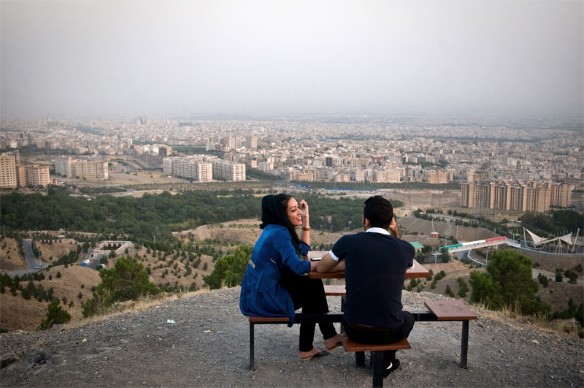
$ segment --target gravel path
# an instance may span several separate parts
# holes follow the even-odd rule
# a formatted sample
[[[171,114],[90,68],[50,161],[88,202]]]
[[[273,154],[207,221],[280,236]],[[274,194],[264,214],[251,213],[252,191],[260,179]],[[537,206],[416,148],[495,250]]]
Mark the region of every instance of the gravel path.
[[[75,387],[79,386],[102,387],[108,386],[199,387],[283,387],[371,387],[371,370],[354,366],[354,355],[339,348],[328,356],[302,363],[297,358],[298,326],[268,325],[256,327],[256,359],[254,372],[248,369],[249,362],[248,323],[238,310],[239,287],[194,294],[140,311],[122,314],[74,328],[56,329],[45,332],[1,334],[0,351],[4,360],[18,359],[0,370],[0,386],[5,387]],[[413,349],[397,352],[402,366],[383,381],[386,386],[457,387],[517,386],[584,387],[584,340],[539,330],[529,325],[498,318],[488,318],[492,313],[477,309],[480,319],[470,323],[468,369],[459,368],[461,325],[455,322],[417,323],[409,338]],[[404,305],[412,311],[424,310],[423,300],[444,298],[436,294],[404,292]],[[339,311],[339,298],[330,297],[331,311]],[[322,346],[322,338],[318,337],[314,345]]]

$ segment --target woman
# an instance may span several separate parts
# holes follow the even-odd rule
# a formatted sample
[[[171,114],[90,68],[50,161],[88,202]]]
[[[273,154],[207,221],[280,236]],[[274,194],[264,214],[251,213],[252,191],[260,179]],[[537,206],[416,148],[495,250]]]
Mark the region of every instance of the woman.
[[[301,308],[304,314],[328,314],[328,305],[321,279],[310,279],[306,274],[316,269],[316,263],[304,259],[310,248],[310,229],[308,205],[303,199],[299,203],[289,195],[284,193],[262,197],[261,234],[255,245],[242,282],[240,298],[240,309],[245,316],[289,316],[289,327],[294,323],[295,310]],[[313,345],[316,322],[300,324],[299,357],[303,362],[326,354]],[[324,339],[325,348],[330,351],[340,345],[341,338],[331,321],[324,319],[318,323]],[[301,225],[301,235],[299,238],[295,228]]]

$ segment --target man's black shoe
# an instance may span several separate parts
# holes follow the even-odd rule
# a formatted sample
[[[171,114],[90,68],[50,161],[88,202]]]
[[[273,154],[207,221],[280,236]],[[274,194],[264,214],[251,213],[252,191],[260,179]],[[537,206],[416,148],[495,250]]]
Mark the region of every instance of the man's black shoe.
[[[400,364],[400,363],[399,359],[394,359],[385,367],[384,372],[384,378],[388,376],[389,376],[390,373],[399,368]]]

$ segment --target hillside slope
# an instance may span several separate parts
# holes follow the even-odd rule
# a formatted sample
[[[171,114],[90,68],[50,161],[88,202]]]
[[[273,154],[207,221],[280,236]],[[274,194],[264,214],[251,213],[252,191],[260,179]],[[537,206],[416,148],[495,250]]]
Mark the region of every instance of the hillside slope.
[[[256,370],[249,371],[249,330],[247,321],[238,310],[239,291],[239,287],[208,292],[199,292],[140,311],[130,312],[70,328],[54,328],[47,332],[27,332],[0,334],[0,350],[19,360],[0,370],[2,386],[50,387],[85,386],[243,386],[354,387],[371,385],[371,371],[355,367],[354,355],[338,349],[329,356],[303,363],[297,359],[298,326],[261,326],[256,329]],[[584,340],[539,330],[528,324],[506,319],[497,314],[473,307],[479,313],[479,320],[470,323],[468,369],[459,368],[461,324],[453,322],[435,322],[417,323],[410,337],[412,349],[397,353],[403,365],[383,382],[388,386],[470,387],[513,386],[523,387],[544,386],[584,386]],[[433,293],[404,293],[405,308],[414,311],[424,310],[423,300],[444,298]],[[339,298],[329,298],[331,311],[339,311]],[[322,346],[322,338],[317,333],[315,345]]]
[[[34,283],[38,286],[42,285],[45,289],[54,288],[55,296],[63,301],[74,322],[79,321],[82,316],[82,303],[91,297],[91,289],[99,284],[101,279],[97,271],[74,265],[67,268],[61,265],[44,271],[45,280]],[[172,258],[173,254],[165,254],[168,258],[161,259],[160,252],[147,253],[147,249],[142,249],[137,252],[143,264],[150,272],[152,282],[159,286],[167,284],[188,288],[195,283],[198,290],[204,287],[203,277],[210,274],[215,266],[210,256],[201,255],[201,265],[192,268],[192,274],[186,275],[186,260]],[[521,254],[528,255],[540,269],[550,272],[550,286],[545,289],[541,287],[538,294],[544,302],[552,305],[552,311],[560,311],[566,309],[570,298],[577,305],[584,302],[583,284],[572,285],[566,282],[558,283],[553,281],[553,272],[558,268],[565,270],[584,265],[584,257],[564,257],[556,255],[535,255],[522,251]],[[212,225],[204,225],[192,230],[175,233],[176,237],[185,241],[213,241],[215,249],[224,250],[241,243],[252,244],[256,241],[260,232],[258,219],[243,219]],[[7,330],[35,330],[46,316],[48,302],[39,302],[35,299],[24,300],[20,295],[15,296],[7,292],[0,295],[0,328]],[[410,216],[399,218],[405,240],[416,241],[437,247],[442,240],[430,238],[430,231],[435,230],[442,234],[455,234],[462,240],[470,241],[495,236],[493,232],[481,228],[463,227],[458,228],[446,222],[431,222]],[[455,293],[459,290],[458,276],[467,281],[471,268],[452,261],[449,265],[435,264],[426,265],[436,273],[444,269],[448,276],[438,283],[436,289],[430,289],[430,282],[424,282],[423,291],[444,294],[448,285]],[[0,272],[5,272],[26,266],[23,258],[19,256],[17,243],[11,239],[5,239],[8,248],[0,251]],[[43,258],[60,258],[78,243],[69,238],[48,244],[37,242]],[[330,246],[344,233],[332,233],[315,230],[312,237],[313,247]]]

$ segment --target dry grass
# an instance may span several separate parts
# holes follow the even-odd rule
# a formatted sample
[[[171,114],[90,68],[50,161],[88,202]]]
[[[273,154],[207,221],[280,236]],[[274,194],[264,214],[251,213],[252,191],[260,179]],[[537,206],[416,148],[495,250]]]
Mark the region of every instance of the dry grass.
[[[137,311],[142,311],[150,308],[155,307],[167,302],[203,293],[209,292],[209,289],[204,289],[190,292],[178,293],[165,293],[153,296],[152,295],[144,296],[135,301],[127,301],[116,304],[109,309],[103,314],[93,316],[63,325],[66,328],[80,327],[94,322],[98,322],[102,320],[111,318],[128,312]]]
[[[0,248],[0,269],[9,271],[27,268],[27,264],[25,260],[21,255],[19,251],[19,245],[14,239],[10,238],[2,238],[0,241],[1,250]]]
[[[539,329],[550,333],[563,334],[578,338],[584,338],[584,330],[575,319],[561,320],[555,320],[551,321],[544,315],[529,316],[521,315],[518,309],[508,307],[495,311],[487,309],[481,304],[474,304],[473,307],[480,311],[480,316],[503,323],[518,330],[522,330],[525,325],[537,327]]]

